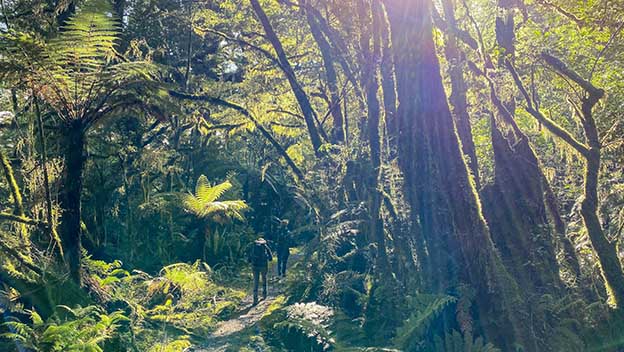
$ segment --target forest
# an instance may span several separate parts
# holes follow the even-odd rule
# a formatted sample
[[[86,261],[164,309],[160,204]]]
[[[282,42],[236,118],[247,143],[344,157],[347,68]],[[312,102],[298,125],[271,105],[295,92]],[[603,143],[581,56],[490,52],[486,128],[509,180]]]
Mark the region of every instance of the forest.
[[[303,351],[511,352],[624,351],[624,177],[624,0],[0,0],[0,351],[168,351]]]

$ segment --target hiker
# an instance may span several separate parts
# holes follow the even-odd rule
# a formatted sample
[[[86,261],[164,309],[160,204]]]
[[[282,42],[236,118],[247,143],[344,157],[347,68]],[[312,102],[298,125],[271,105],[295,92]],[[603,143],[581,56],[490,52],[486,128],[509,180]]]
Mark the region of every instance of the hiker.
[[[289,221],[285,219],[280,221],[280,225],[277,236],[277,257],[278,277],[285,277],[286,273],[287,263],[290,252],[290,248],[292,247],[292,242],[291,235],[288,229]]]
[[[267,293],[267,282],[268,262],[272,261],[272,254],[264,238],[260,237],[253,244],[249,253],[249,261],[252,267],[254,284],[253,282],[253,306],[257,305],[258,301],[258,289],[260,277],[262,275],[263,293],[263,299],[266,299]]]

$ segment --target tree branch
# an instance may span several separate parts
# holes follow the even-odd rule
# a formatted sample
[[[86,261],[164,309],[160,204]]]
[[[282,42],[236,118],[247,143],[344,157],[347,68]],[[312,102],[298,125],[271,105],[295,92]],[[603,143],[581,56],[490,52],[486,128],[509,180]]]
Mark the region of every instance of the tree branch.
[[[533,103],[522,81],[514,67],[509,60],[505,60],[506,65],[511,74],[516,85],[525,99],[527,105],[524,109],[549,130],[549,131],[563,140],[571,146],[581,154],[586,157],[589,152],[589,148],[584,144],[579,141],[569,132],[552,120],[543,115]]]
[[[568,68],[566,64],[556,57],[545,52],[540,55],[544,61],[556,71],[572,80],[585,90],[589,95],[590,100],[596,102],[603,97],[605,92],[601,89],[596,87],[588,81],[583,78],[576,72],[572,69]]]
[[[31,263],[21,254],[16,250],[7,244],[0,240],[0,248],[7,254],[13,257],[23,265],[37,274],[41,276],[44,274],[43,270]]]
[[[545,0],[536,0],[536,2],[544,6],[553,8],[554,9],[562,15],[576,23],[579,28],[583,27],[586,23],[581,19],[577,17],[577,16],[557,5],[552,3],[552,2]]]
[[[6,180],[9,186],[13,199],[15,211],[17,215],[23,216],[24,212],[24,209],[20,190],[16,180],[15,179],[12,168],[8,159],[5,155],[1,149],[0,151],[0,163],[5,175]]]
[[[0,220],[7,220],[16,222],[21,223],[27,225],[36,226],[43,229],[48,229],[48,225],[46,223],[26,217],[27,216],[21,216],[3,212],[0,212]]]
[[[247,46],[252,49],[260,53],[264,56],[270,61],[274,64],[281,68],[282,68],[281,64],[275,56],[267,50],[260,47],[242,39],[234,38],[230,36],[225,33],[212,29],[208,28],[206,29],[202,28],[203,31],[219,36],[226,40],[238,43],[242,45]]]
[[[444,32],[449,33],[453,35],[474,50],[478,50],[479,46],[477,42],[470,34],[470,33],[454,26],[451,26],[448,22],[444,20],[439,12],[433,6],[432,11],[432,17],[434,25]]]

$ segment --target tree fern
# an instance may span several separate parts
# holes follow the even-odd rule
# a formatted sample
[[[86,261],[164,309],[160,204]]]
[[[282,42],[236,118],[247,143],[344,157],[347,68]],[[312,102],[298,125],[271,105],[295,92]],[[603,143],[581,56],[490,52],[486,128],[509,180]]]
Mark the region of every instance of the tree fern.
[[[219,200],[226,192],[232,188],[232,184],[228,181],[212,186],[205,175],[201,175],[197,181],[194,193],[184,194],[182,198],[184,208],[189,212],[201,218],[214,220],[218,222],[223,222],[229,219],[233,219],[244,220],[243,214],[248,208],[247,204],[242,200],[227,200],[221,201]]]
[[[136,101],[134,99],[123,104],[118,97],[137,85],[141,85],[155,80],[157,70],[155,65],[145,61],[127,62],[115,49],[120,34],[118,21],[112,14],[109,3],[104,1],[89,1],[78,9],[75,16],[69,19],[59,36],[45,42],[36,36],[28,33],[10,32],[0,35],[0,48],[7,54],[0,57],[0,77],[21,83],[40,97],[55,110],[63,121],[82,120],[93,122],[111,110],[113,105],[122,106]]]

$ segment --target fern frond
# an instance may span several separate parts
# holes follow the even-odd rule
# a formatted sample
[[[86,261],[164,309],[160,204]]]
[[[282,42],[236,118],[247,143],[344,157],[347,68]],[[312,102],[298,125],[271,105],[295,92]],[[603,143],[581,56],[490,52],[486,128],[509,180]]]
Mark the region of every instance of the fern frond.
[[[244,201],[240,200],[235,200],[233,201],[219,201],[211,202],[203,208],[200,214],[201,217],[206,217],[217,214],[224,216],[228,218],[234,218],[238,220],[245,220],[242,212],[248,209],[248,205]]]
[[[412,343],[423,339],[423,335],[425,334],[433,320],[438,317],[445,308],[456,301],[454,297],[445,295],[439,296],[419,295],[418,299],[428,301],[422,309],[417,309],[408,319],[402,327],[398,329],[395,340],[398,345],[407,348]]]
[[[2,324],[4,326],[10,331],[14,332],[13,333],[23,337],[26,339],[31,339],[34,335],[34,331],[31,327],[24,323],[16,321],[10,321]]]
[[[46,42],[30,34],[12,32],[0,34],[0,51],[3,55],[0,59],[0,81],[8,80],[27,84],[55,110],[59,113],[59,117],[66,121],[86,118],[90,123],[102,111],[109,112],[115,96],[130,91],[146,91],[145,83],[157,80],[158,68],[149,62],[128,62],[115,50],[120,34],[120,23],[114,16],[109,2],[98,0],[86,1],[67,23],[58,36]],[[140,100],[132,99],[128,101],[140,104]]]
[[[30,313],[31,319],[35,328],[43,325],[44,324],[43,320],[39,314],[34,310],[29,310],[26,312]]]
[[[226,219],[231,219],[244,220],[243,213],[250,207],[242,200],[232,200],[218,201],[226,192],[232,188],[231,182],[226,181],[212,187],[205,175],[201,175],[197,181],[194,194],[189,193],[181,195],[183,207],[189,212],[201,218],[208,218],[210,217],[219,222]]]
[[[22,343],[28,341],[27,337],[25,337],[19,334],[15,333],[2,333],[4,334],[0,334],[0,338],[3,339],[19,341]]]
[[[200,201],[205,202],[212,202],[222,197],[225,192],[232,188],[232,184],[228,181],[219,184],[211,187],[206,178],[203,174],[204,178],[200,177],[198,181],[196,186],[195,195]]]

